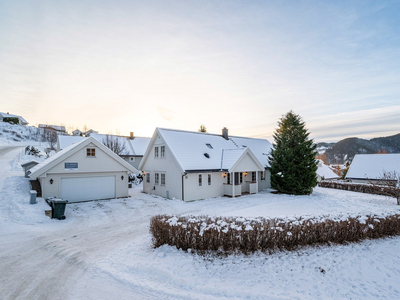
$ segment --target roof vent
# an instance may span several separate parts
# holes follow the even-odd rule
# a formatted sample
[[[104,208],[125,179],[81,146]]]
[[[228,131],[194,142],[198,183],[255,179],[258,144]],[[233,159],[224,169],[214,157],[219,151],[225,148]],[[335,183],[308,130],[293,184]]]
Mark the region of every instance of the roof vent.
[[[204,153],[204,156],[209,159],[210,157],[211,156],[207,153]]]
[[[208,143],[206,143],[206,145],[209,149],[213,149],[212,145]]]

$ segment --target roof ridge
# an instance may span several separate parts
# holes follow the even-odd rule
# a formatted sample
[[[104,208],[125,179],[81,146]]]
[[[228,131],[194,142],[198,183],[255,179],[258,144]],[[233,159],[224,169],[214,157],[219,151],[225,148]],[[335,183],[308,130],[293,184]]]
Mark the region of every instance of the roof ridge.
[[[197,134],[210,135],[222,137],[222,135],[213,133],[204,132],[188,131],[190,130],[174,129],[166,128],[156,127],[161,130],[165,130],[179,132],[192,133]]]

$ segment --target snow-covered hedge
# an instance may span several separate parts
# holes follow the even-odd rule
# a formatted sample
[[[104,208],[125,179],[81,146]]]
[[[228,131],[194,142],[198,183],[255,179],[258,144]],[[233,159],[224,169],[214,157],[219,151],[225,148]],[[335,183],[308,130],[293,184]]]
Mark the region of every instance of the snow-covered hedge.
[[[388,186],[368,184],[354,183],[342,181],[322,181],[318,183],[319,187],[331,188],[345,190],[358,192],[372,194],[388,196],[397,198],[398,190],[392,187]]]
[[[246,254],[258,251],[271,252],[278,250],[293,250],[301,246],[336,243],[357,242],[363,239],[373,239],[396,235],[400,235],[400,215],[382,215],[355,216],[355,215],[333,217],[325,216],[319,218],[315,217],[303,218],[305,217],[283,219],[277,218],[270,219],[262,218],[220,217],[198,216],[190,216],[180,217],[168,215],[157,215],[151,218],[150,231],[153,237],[153,246],[157,247],[167,244],[186,251],[190,249],[202,253],[210,251],[226,253],[241,252]]]

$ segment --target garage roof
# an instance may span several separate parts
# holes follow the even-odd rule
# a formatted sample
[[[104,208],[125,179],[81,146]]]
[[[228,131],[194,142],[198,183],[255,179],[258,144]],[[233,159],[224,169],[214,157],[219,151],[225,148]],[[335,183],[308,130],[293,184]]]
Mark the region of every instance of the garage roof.
[[[99,148],[104,152],[116,160],[128,170],[134,173],[138,173],[138,170],[121,158],[100,142],[92,137],[88,137],[90,138],[85,138],[80,141],[69,146],[55,154],[41,163],[37,165],[30,170],[31,171],[30,178],[36,178],[46,172],[61,161],[75,153],[87,145],[91,143],[95,144]]]

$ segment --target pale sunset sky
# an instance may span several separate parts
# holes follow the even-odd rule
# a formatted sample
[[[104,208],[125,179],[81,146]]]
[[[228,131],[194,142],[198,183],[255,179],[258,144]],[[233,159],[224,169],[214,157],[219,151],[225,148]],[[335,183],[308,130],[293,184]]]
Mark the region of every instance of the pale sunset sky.
[[[400,1],[137,1],[120,0],[104,1],[0,1],[0,111],[21,115],[32,125],[43,123],[71,126],[82,129],[84,125],[104,133],[119,132],[126,136],[133,130],[137,136],[151,136],[156,126],[196,131],[203,123],[211,133],[221,133],[222,127],[227,127],[232,135],[267,138],[272,141],[271,137],[281,116],[291,110],[303,117],[314,139],[318,141],[334,141],[353,136],[368,138],[398,134],[400,130]]]

